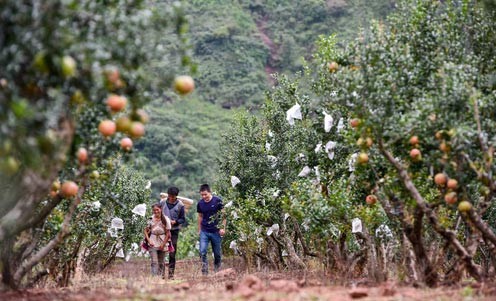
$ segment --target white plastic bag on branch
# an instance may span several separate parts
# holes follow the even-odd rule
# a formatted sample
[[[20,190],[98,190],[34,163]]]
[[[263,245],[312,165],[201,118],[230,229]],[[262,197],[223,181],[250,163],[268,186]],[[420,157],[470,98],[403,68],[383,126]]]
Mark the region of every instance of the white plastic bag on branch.
[[[133,213],[144,217],[146,214],[146,204],[137,204],[132,210]]]
[[[229,248],[236,252],[238,251],[238,249],[237,242],[234,240],[230,242]]]
[[[114,238],[118,237],[117,230],[116,228],[109,227],[107,231],[107,234],[108,232],[110,236]]]
[[[131,245],[131,250],[136,251],[139,249],[139,245],[137,243],[133,242]]]
[[[362,233],[362,223],[360,219],[358,218],[354,218],[352,221],[352,233]]]
[[[267,152],[271,150],[271,144],[268,142],[266,142],[265,147]]]
[[[267,236],[269,236],[273,234],[278,235],[279,229],[279,225],[277,224],[273,224],[272,226],[268,228],[267,232]]]
[[[334,149],[337,143],[334,141],[328,141],[325,146],[325,150],[328,155],[328,156],[331,161],[334,157]]]
[[[116,254],[116,257],[123,258],[125,257],[122,247],[121,250],[120,248]]]
[[[269,161],[271,168],[274,168],[276,165],[278,160],[277,157],[276,157],[272,155],[268,155],[267,158]]]
[[[324,128],[326,133],[331,131],[333,124],[333,118],[332,116],[328,114],[324,111],[323,113],[325,117],[324,118]]]
[[[355,154],[352,154],[350,159],[348,163],[349,165],[349,171],[352,172],[355,170],[355,166],[357,157],[358,157],[358,153],[353,153]]]
[[[301,120],[302,119],[301,108],[299,104],[297,102],[294,106],[289,109],[286,113],[286,118],[288,122],[290,125],[294,125],[294,119],[297,119]]]
[[[93,202],[91,203],[92,207],[92,208],[94,211],[98,211],[101,207],[101,203],[98,201]]]
[[[320,173],[319,166],[315,166],[314,169],[314,170],[316,177],[316,181],[319,182],[320,182]]]
[[[239,178],[235,176],[231,176],[231,184],[233,188],[238,184],[241,183],[241,182]]]
[[[319,153],[322,149],[322,142],[321,142],[317,144],[314,150],[316,152],[314,153]]]
[[[385,224],[382,224],[377,228],[375,232],[375,236],[378,238],[384,239],[388,239],[393,238],[393,234],[389,227]]]
[[[151,181],[148,181],[145,187],[146,190],[147,188],[147,190],[151,188]]]
[[[113,218],[111,221],[111,228],[118,229],[124,230],[122,229],[124,229],[123,220],[119,218]]]
[[[306,160],[306,155],[302,153],[300,153],[295,156],[295,161],[300,164],[306,164],[304,163],[308,160]]]
[[[305,166],[300,172],[298,175],[300,177],[305,177],[311,172],[311,168],[307,166]]]
[[[340,118],[337,125],[337,131],[338,133],[342,131],[344,128],[344,122],[343,118]]]
[[[224,208],[228,208],[232,206],[233,205],[233,201],[228,202],[225,206],[224,204]]]

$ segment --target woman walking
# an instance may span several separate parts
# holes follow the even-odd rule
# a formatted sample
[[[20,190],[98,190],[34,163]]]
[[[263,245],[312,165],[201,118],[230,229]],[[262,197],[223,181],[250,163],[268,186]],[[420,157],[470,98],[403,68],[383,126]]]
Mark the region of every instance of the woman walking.
[[[170,232],[171,226],[170,219],[162,214],[161,206],[155,203],[152,207],[153,216],[148,221],[147,225],[144,230],[145,237],[149,245],[149,252],[151,260],[151,274],[154,276],[161,276],[164,272],[164,263],[165,253],[167,250],[167,243],[170,238]]]

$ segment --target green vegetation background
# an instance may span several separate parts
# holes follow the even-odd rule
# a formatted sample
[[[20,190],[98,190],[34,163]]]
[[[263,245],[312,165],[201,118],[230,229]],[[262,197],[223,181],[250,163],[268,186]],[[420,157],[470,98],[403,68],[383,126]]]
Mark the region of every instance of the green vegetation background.
[[[155,101],[146,108],[153,119],[147,128],[147,135],[136,144],[139,154],[135,164],[152,182],[153,198],[158,199],[158,193],[173,185],[180,187],[182,195],[197,199],[199,185],[204,182],[211,183],[216,181],[217,159],[220,138],[224,130],[229,126],[235,110],[250,110],[255,114],[264,101],[264,92],[272,87],[270,73],[292,74],[302,69],[303,63],[313,51],[318,36],[336,34],[342,42],[355,38],[358,28],[363,28],[373,19],[383,20],[394,8],[394,1],[388,0],[365,1],[361,0],[308,0],[304,1],[270,0],[192,0],[184,3],[184,8],[188,17],[192,57],[199,67],[194,76],[197,88],[194,94],[183,98],[173,95]]]

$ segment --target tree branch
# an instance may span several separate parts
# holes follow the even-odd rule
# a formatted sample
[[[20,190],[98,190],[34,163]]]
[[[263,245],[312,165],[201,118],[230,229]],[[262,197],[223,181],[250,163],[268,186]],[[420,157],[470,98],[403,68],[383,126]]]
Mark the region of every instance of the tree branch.
[[[419,207],[426,216],[436,232],[438,233],[450,243],[463,261],[470,275],[478,281],[483,280],[480,272],[474,262],[472,256],[468,253],[466,249],[457,238],[454,232],[446,229],[440,224],[436,215],[429,207],[413,183],[405,167],[392,156],[384,147],[382,139],[379,139],[378,143],[380,151],[383,155],[395,168],[404,186],[416,202]]]
[[[53,248],[60,244],[63,240],[70,232],[70,224],[74,213],[79,203],[84,192],[84,184],[83,186],[79,191],[77,196],[73,199],[65,216],[62,224],[61,229],[54,238],[50,241],[36,253],[29,258],[28,260],[23,262],[17,270],[14,275],[14,280],[17,284],[26,273],[32,269],[32,267],[39,263]]]
[[[316,257],[317,257],[317,254],[314,252],[310,252],[306,243],[303,238],[303,236],[301,232],[301,230],[298,224],[294,218],[290,217],[292,219],[294,227],[295,227],[295,232],[302,246],[304,254],[309,256]]]

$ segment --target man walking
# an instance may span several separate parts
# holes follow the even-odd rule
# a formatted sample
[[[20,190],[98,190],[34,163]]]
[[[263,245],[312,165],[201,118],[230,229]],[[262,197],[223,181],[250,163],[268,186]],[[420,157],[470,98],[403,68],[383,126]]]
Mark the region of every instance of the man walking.
[[[185,222],[185,214],[184,205],[181,201],[177,199],[180,190],[176,187],[170,187],[167,192],[167,196],[163,193],[161,193],[161,199],[160,203],[162,206],[164,215],[170,218],[171,224],[171,241],[175,251],[169,253],[168,278],[172,280],[174,276],[176,259],[177,245],[179,234],[181,227]]]
[[[223,217],[221,229],[219,226],[219,220],[220,222],[223,206],[222,201],[219,197],[212,195],[211,190],[208,184],[202,184],[199,191],[202,199],[197,203],[198,223],[198,229],[200,237],[200,252],[202,263],[202,275],[208,275],[208,266],[207,251],[209,242],[211,243],[214,256],[214,269],[216,273],[219,270],[221,265],[221,238],[225,233],[226,221]]]

